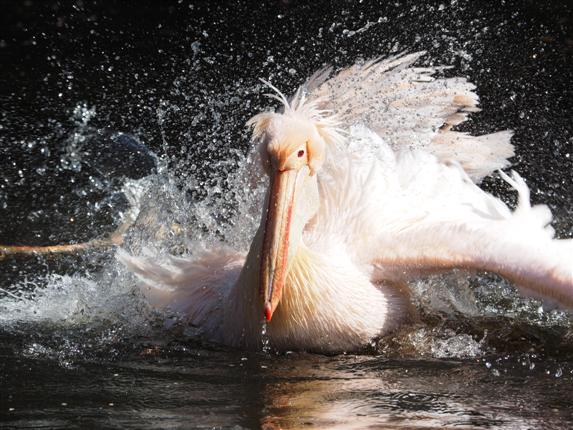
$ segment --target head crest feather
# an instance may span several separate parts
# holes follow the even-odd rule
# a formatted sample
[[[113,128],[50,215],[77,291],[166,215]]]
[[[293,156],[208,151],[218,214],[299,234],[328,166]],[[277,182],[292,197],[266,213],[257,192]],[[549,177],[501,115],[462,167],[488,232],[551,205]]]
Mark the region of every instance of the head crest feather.
[[[280,115],[311,121],[321,136],[327,143],[337,145],[341,144],[344,139],[344,132],[339,128],[340,124],[336,116],[332,111],[320,108],[321,105],[327,103],[326,99],[319,97],[312,99],[308,99],[304,86],[299,87],[290,99],[289,99],[276,87],[268,81],[260,79],[265,85],[273,91],[272,93],[266,93],[265,96],[278,101],[282,104],[279,113],[271,112],[263,112],[254,116],[247,122],[247,126],[253,128],[253,139],[258,139],[262,137],[272,120]]]

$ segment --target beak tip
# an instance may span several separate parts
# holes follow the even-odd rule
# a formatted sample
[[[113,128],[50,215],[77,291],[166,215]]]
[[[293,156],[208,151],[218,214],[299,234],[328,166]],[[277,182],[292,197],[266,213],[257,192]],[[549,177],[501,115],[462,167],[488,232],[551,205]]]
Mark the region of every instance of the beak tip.
[[[270,303],[265,303],[264,309],[264,313],[265,319],[269,323],[272,317],[272,308]]]

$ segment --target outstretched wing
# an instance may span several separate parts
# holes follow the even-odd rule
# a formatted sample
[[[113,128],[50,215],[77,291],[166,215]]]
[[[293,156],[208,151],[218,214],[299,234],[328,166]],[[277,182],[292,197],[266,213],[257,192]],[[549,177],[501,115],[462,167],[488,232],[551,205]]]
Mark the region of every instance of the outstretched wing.
[[[507,178],[519,192],[519,204],[515,211],[509,214],[500,211],[482,212],[477,208],[473,208],[474,213],[445,220],[428,218],[379,237],[380,253],[373,261],[376,267],[376,276],[385,279],[403,280],[416,275],[456,268],[482,270],[497,273],[516,284],[527,295],[545,299],[573,309],[573,239],[557,240],[553,238],[553,230],[546,225],[551,221],[551,214],[548,208],[542,205],[533,207],[529,204],[527,186],[515,172],[512,178]]]
[[[138,286],[153,306],[159,309],[168,309],[176,314],[185,315],[189,322],[208,330],[219,321],[214,314],[220,311],[220,301],[227,295],[237,279],[244,261],[244,256],[227,248],[221,248],[203,254],[196,258],[167,256],[161,261],[157,255],[147,256],[134,256],[122,249],[118,250],[116,257],[121,262],[140,279]]]
[[[451,131],[451,127],[464,121],[469,113],[478,111],[478,97],[473,91],[476,87],[464,78],[435,78],[434,75],[445,67],[414,67],[413,65],[425,52],[418,52],[406,55],[401,54],[383,60],[377,59],[354,65],[329,78],[333,69],[327,67],[315,73],[303,87],[310,100],[318,101],[320,109],[331,110],[340,122],[347,127],[359,123],[373,130],[395,149],[403,147],[424,147],[443,161],[454,160],[460,163],[473,180],[477,182],[494,170],[507,166],[507,158],[513,156],[513,147],[510,143],[511,132],[507,131],[476,137],[464,133]]]
[[[529,191],[524,181],[515,172],[512,178],[501,174],[518,192],[520,202],[513,212],[500,200],[482,190],[472,182],[458,163],[443,164],[433,155],[420,150],[406,150],[396,155],[376,134],[363,130],[351,133],[350,140],[362,148],[362,155],[367,144],[377,148],[376,156],[369,159],[350,149],[348,162],[330,167],[321,179],[322,202],[317,221],[308,233],[309,239],[317,243],[336,238],[348,247],[359,263],[374,265],[373,278],[397,281],[451,268],[462,268],[484,270],[497,273],[516,283],[528,294],[551,299],[566,306],[573,307],[573,240],[556,240],[549,224],[552,219],[549,209],[543,205],[531,207],[529,201]]]

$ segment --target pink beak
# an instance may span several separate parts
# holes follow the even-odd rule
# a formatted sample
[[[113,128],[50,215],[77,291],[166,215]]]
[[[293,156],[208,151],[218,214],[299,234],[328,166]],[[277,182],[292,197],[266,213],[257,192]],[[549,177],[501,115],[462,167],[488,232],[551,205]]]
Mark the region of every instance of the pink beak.
[[[279,171],[272,176],[266,219],[263,247],[261,260],[260,283],[261,292],[264,302],[264,317],[269,322],[280,301],[288,272],[289,254],[289,241],[298,172],[294,170]]]

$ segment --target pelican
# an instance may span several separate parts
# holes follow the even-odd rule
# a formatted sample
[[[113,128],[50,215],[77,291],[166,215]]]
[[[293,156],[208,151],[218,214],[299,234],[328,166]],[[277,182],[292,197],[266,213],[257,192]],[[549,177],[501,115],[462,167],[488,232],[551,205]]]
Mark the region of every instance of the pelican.
[[[142,290],[152,305],[175,312],[196,329],[203,339],[237,348],[258,349],[264,341],[277,350],[302,350],[332,353],[355,350],[407,322],[412,312],[407,282],[414,278],[455,268],[495,272],[515,284],[525,293],[569,307],[573,306],[573,240],[555,240],[550,209],[543,205],[531,207],[526,182],[514,171],[511,176],[501,172],[513,154],[510,130],[475,137],[452,129],[478,109],[475,87],[464,78],[435,77],[441,67],[417,67],[413,64],[425,53],[421,52],[362,62],[334,74],[330,67],[315,72],[289,99],[268,81],[269,97],[280,101],[281,110],[261,112],[248,121],[259,162],[250,174],[268,176],[268,185],[259,227],[248,250],[235,250],[222,246],[191,257],[169,257],[163,260],[118,251],[118,259],[139,278]],[[513,211],[497,198],[480,189],[476,184],[496,170],[518,192],[519,202]]]

